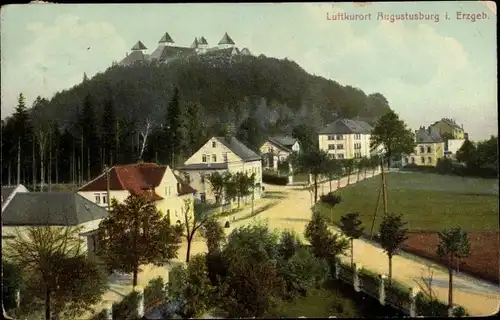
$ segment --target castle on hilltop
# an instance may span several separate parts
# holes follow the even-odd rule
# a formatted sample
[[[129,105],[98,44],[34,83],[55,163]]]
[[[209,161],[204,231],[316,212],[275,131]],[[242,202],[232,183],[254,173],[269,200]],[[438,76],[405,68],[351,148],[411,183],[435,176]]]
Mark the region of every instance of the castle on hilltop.
[[[150,54],[146,53],[147,47],[139,40],[131,49],[131,53],[127,53],[125,58],[118,64],[123,65],[130,65],[140,61],[157,61],[167,63],[175,59],[195,55],[209,55],[213,54],[231,57],[237,55],[252,55],[248,48],[239,49],[231,38],[226,32],[216,47],[210,47],[207,41],[203,36],[199,38],[195,37],[193,42],[190,47],[185,47],[177,46],[170,35],[166,32],[159,41],[156,49]]]

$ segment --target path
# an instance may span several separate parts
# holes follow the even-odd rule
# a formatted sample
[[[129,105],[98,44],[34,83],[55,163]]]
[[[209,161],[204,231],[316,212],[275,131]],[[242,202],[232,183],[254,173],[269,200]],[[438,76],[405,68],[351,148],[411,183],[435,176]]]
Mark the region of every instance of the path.
[[[274,206],[254,217],[232,223],[230,228],[225,229],[227,235],[236,228],[254,222],[266,220],[270,229],[291,229],[303,237],[304,230],[311,217],[311,197],[308,190],[299,190],[277,186],[266,185],[266,191],[271,191],[285,192],[287,196]],[[454,302],[466,308],[472,316],[486,316],[494,314],[498,311],[500,292],[499,288],[477,279],[470,281],[470,277],[465,277],[459,274],[454,276]],[[354,243],[354,261],[361,264],[366,268],[379,273],[388,273],[388,261],[387,256],[380,247],[358,238]],[[423,277],[427,276],[427,270],[428,264],[423,263],[421,259],[415,260],[409,255],[393,257],[393,278],[409,286],[417,287],[416,281]],[[447,282],[448,276],[447,271],[440,268],[433,268],[434,292],[440,300],[447,303],[448,291]],[[145,266],[139,276],[139,285],[145,286],[150,279],[161,276],[166,280],[168,271],[172,266],[160,267]],[[201,240],[192,242],[191,255],[207,252],[206,244]],[[178,255],[179,259],[174,260],[172,265],[183,263],[186,253],[186,247],[184,244],[180,249]],[[104,296],[103,300],[117,301],[122,298],[111,290]],[[129,293],[132,286],[122,285],[116,285],[111,289],[123,293]],[[325,182],[319,189],[319,193],[329,191],[329,183]],[[347,183],[347,176],[341,180],[340,186],[344,187]],[[357,175],[352,175],[350,181],[354,184],[357,180]],[[336,180],[331,184],[334,191],[337,187]],[[349,261],[349,257],[344,256],[345,262]],[[371,173],[367,173],[367,178],[372,177]],[[363,180],[363,173],[360,178]]]

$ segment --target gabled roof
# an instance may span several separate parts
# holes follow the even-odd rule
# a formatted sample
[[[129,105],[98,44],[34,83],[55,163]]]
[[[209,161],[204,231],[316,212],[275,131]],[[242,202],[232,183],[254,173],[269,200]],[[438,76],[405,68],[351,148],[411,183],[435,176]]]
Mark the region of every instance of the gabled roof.
[[[153,163],[140,163],[129,165],[111,167],[109,174],[109,190],[126,190],[133,194],[142,195],[154,201],[164,199],[153,191],[161,182],[167,168],[166,166],[159,166]],[[107,185],[106,174],[104,173],[97,178],[80,188],[78,191],[84,192],[101,191],[107,191]]]
[[[441,120],[437,121],[434,124],[430,125],[433,126],[439,123],[440,122],[446,123],[447,124],[458,129],[463,130],[463,128],[457,124],[457,123],[450,119],[446,118],[442,118]]]
[[[134,50],[136,51],[133,51],[124,58],[119,64],[122,65],[130,65],[138,61],[146,61],[148,60],[148,56],[142,53],[142,51]]]
[[[197,48],[199,43],[198,44],[198,40],[195,38],[193,42],[190,47],[191,48]]]
[[[148,48],[140,41],[138,41],[131,49],[132,51],[139,50],[144,50]]]
[[[179,196],[185,195],[188,194],[192,194],[196,192],[196,190],[191,187],[188,183],[181,178],[181,177],[174,173],[174,175],[177,181],[178,185],[178,189],[177,191]]]
[[[276,136],[274,137],[268,137],[268,141],[281,149],[285,151],[292,152],[292,146],[296,143],[296,139],[292,137],[282,136]]]
[[[4,226],[75,226],[87,222],[104,218],[108,215],[107,210],[77,194],[72,192],[36,192],[31,193],[17,193],[2,214],[2,222]]]
[[[172,39],[168,33],[169,32],[166,32],[159,41],[159,43],[174,43],[173,39]]]
[[[234,45],[235,44],[234,42],[227,33],[227,31],[219,42],[218,44],[220,45],[223,44],[230,44]]]
[[[359,120],[354,120],[341,118],[336,120],[328,125],[323,129],[319,131],[319,135],[332,134],[370,134],[373,129],[370,125],[363,121]]]
[[[164,47],[159,56],[159,61],[164,61],[169,59],[174,58],[185,56],[187,56],[195,53],[195,50],[191,48],[179,47],[169,46],[165,46],[167,47]]]
[[[10,187],[2,187],[1,192],[1,204],[3,204],[9,197],[14,191],[17,187],[18,186],[12,186]]]
[[[206,45],[208,45],[208,43],[206,39],[202,36],[199,41],[199,44]]]
[[[234,137],[214,137],[216,139],[230,150],[239,157],[245,162],[260,160],[262,158],[258,154],[253,151],[243,144],[243,143],[233,136]]]
[[[415,132],[415,139],[417,143],[437,143],[442,142],[442,140],[438,132],[430,132],[424,128],[422,126],[420,129]]]

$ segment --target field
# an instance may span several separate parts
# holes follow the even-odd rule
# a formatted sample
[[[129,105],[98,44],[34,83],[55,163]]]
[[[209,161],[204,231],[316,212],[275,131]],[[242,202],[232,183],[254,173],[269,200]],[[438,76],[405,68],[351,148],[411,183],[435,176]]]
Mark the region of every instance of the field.
[[[413,173],[387,173],[388,205],[388,211],[402,214],[404,220],[408,222],[409,231],[440,231],[445,228],[459,226],[469,231],[498,231],[498,180],[474,178],[465,178],[426,173]],[[337,192],[342,198],[342,203],[336,206],[333,210],[325,207],[320,208],[334,223],[338,223],[341,216],[348,212],[359,212],[366,232],[370,230],[375,209],[380,186],[380,175],[343,188]],[[380,200],[375,221],[375,232],[377,231],[383,215],[383,203],[381,198]]]
[[[459,269],[487,280],[499,282],[499,264],[498,180],[474,178],[466,178],[426,173],[388,173],[387,177],[388,195],[388,211],[402,214],[404,220],[408,222],[409,238],[404,245],[403,249],[441,263],[435,252],[438,241],[437,232],[445,228],[459,226],[468,232],[471,246],[471,255],[460,263]],[[348,212],[359,212],[366,233],[370,233],[380,184],[380,176],[345,187],[337,192],[342,198],[342,203],[336,206],[333,210],[320,205],[320,209],[334,224],[338,224],[341,216]],[[373,231],[377,233],[383,214],[383,204],[380,200]]]

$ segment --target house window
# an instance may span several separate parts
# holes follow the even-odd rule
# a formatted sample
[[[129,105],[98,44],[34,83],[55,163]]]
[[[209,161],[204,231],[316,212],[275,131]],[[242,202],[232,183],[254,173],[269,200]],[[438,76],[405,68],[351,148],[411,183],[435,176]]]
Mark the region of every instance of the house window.
[[[424,147],[422,146],[420,146],[420,153],[424,153],[425,151],[424,152]]]
[[[206,155],[202,155],[202,162],[207,162],[207,156]]]
[[[339,159],[344,159],[344,154],[338,154],[337,157]]]
[[[431,148],[429,145],[427,148],[427,153],[431,153]]]
[[[411,157],[411,163],[414,164],[415,162],[415,158],[413,157]]]
[[[354,145],[354,149],[361,149],[361,143],[355,143]]]
[[[216,148],[216,143],[214,140],[212,143],[212,148]]]
[[[167,186],[169,187],[165,187],[165,194],[166,196],[170,196],[171,194],[171,186]]]
[[[104,204],[108,204],[107,194],[106,193],[102,195],[102,203]]]
[[[95,198],[95,203],[97,204],[101,204],[101,195],[99,193],[95,193],[97,194],[94,194]]]
[[[228,153],[224,153],[223,156],[223,161],[226,162],[228,161],[227,154]]]
[[[329,150],[335,150],[335,145],[333,144],[329,144],[328,147]]]
[[[343,140],[343,135],[337,135],[336,138],[338,140]]]
[[[354,137],[355,140],[360,140],[361,139],[361,135],[359,134],[355,134]]]
[[[432,157],[428,157],[428,163],[432,163]]]
[[[422,164],[425,164],[425,158],[423,157],[421,157],[421,160]]]
[[[216,156],[214,153],[212,156],[212,162],[216,162],[217,160]]]
[[[337,144],[337,147],[335,148],[342,150],[343,148],[343,144]]]
[[[329,156],[331,159],[335,159],[335,154],[329,154]]]
[[[331,135],[328,135],[327,140],[335,140],[335,136]]]

